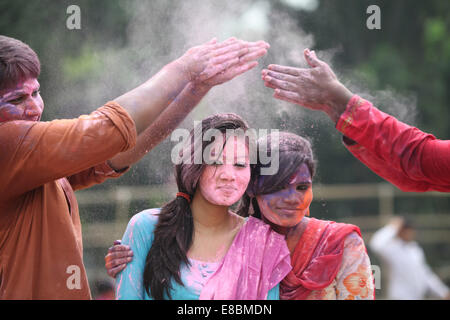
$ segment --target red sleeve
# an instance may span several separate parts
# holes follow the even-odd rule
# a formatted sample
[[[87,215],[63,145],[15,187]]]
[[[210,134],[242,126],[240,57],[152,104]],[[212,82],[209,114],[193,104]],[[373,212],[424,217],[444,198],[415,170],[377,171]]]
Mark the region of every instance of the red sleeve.
[[[450,191],[450,141],[437,140],[433,135],[425,133],[414,127],[405,124],[375,108],[370,102],[355,95],[349,102],[346,110],[342,115],[337,124],[337,129],[357,144],[346,145],[350,152],[372,170],[383,178],[389,181],[404,191],[441,191],[446,192]]]

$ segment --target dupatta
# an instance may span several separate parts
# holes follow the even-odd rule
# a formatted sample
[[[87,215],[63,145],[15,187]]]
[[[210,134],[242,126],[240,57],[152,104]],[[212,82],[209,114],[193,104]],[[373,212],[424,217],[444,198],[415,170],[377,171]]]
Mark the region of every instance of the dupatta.
[[[290,253],[283,235],[277,233],[270,228],[270,226],[257,218],[249,217],[238,233],[219,267],[216,271],[208,280],[202,290],[200,296],[200,300],[263,300],[267,298],[268,291],[274,287],[288,274],[291,269],[290,260]]]
[[[280,290],[280,295],[281,299],[290,300],[302,300],[307,298],[311,291],[324,289],[332,283],[338,272],[342,261],[345,239],[350,233],[355,232],[361,237],[360,229],[354,225],[316,219],[310,218],[308,224],[297,245],[292,255],[292,270],[281,283]]]

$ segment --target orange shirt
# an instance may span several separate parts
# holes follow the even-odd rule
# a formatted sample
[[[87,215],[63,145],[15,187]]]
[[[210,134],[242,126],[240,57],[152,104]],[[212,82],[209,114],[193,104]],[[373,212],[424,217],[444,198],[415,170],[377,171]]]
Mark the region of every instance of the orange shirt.
[[[136,131],[134,123],[125,110],[114,102],[110,102],[89,115],[75,119],[46,122],[13,121],[0,123],[0,299],[90,299],[91,295],[82,258],[83,249],[80,219],[74,190],[85,188],[102,182],[108,178],[119,176],[105,162],[118,153],[132,148],[136,142]]]

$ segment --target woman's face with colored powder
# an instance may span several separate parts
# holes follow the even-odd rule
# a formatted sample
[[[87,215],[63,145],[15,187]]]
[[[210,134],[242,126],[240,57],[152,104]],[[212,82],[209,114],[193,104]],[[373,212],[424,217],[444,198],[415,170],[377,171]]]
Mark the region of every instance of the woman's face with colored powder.
[[[199,190],[204,198],[209,202],[216,205],[225,206],[230,206],[238,201],[244,194],[250,180],[250,170],[247,144],[243,138],[233,137],[227,141],[221,152],[223,144],[221,141],[216,141],[211,144],[211,151],[209,155],[204,155],[209,157],[209,163],[214,163],[211,165],[206,165],[199,180]]]
[[[301,221],[303,217],[309,213],[309,207],[313,199],[312,186],[312,178],[308,166],[303,163],[292,176],[287,186],[279,191],[269,194],[260,195],[256,196],[257,201],[262,214],[265,219],[274,224],[283,227],[294,227]],[[262,175],[260,179],[265,179]]]
[[[44,108],[44,104],[39,92],[40,86],[36,78],[30,78],[17,84],[15,88],[0,92],[0,122],[17,120],[36,121],[40,121]]]

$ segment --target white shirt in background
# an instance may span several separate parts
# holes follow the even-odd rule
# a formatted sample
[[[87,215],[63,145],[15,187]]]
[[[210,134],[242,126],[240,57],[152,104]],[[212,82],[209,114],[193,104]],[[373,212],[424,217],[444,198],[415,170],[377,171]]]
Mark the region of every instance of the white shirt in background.
[[[397,237],[397,227],[388,225],[375,232],[369,244],[370,248],[387,264],[389,276],[389,281],[387,298],[395,300],[419,300],[424,299],[427,292],[444,299],[449,293],[449,288],[435,275],[426,262],[423,250],[415,241],[407,242]]]

